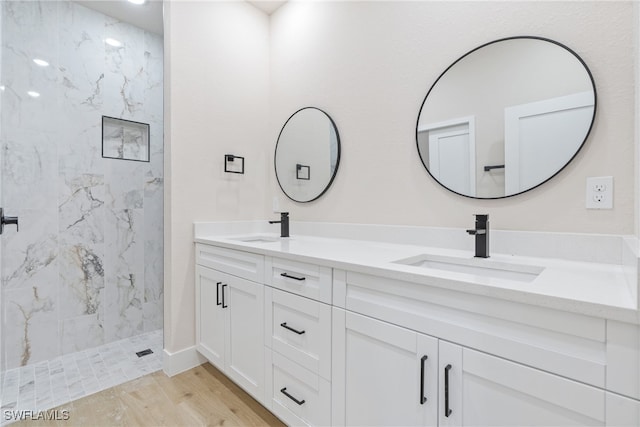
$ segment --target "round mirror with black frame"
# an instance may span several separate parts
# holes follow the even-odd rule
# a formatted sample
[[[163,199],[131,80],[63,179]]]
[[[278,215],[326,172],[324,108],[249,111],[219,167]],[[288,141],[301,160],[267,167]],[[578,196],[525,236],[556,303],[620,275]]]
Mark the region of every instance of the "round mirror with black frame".
[[[478,47],[460,57],[441,74],[429,90],[419,112],[416,129],[417,148],[423,164],[431,176],[440,184],[452,192],[471,198],[494,199],[517,195],[539,186],[559,173],[576,155],[584,144],[592,128],[596,112],[596,90],[592,75],[586,64],[573,50],[558,42],[545,38],[530,36],[520,36],[496,40]]]
[[[310,202],[317,199],[327,191],[334,179],[340,162],[340,140],[337,128],[333,120],[326,112],[314,107],[306,107],[297,111],[287,119],[280,132],[276,146],[274,160],[276,177],[282,190],[288,198],[297,202]]]

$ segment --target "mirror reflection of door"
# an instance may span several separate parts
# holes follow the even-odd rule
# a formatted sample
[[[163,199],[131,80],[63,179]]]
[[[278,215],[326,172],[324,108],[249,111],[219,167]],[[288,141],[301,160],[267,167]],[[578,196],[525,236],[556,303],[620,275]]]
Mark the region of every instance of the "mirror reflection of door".
[[[476,196],[475,124],[472,116],[434,124],[426,125],[418,131],[419,145],[426,145],[419,152],[428,153],[428,159],[422,159],[428,162],[430,172],[433,177],[448,188],[456,192],[467,195]]]
[[[586,141],[594,119],[597,102],[595,83],[584,61],[568,47],[552,40],[531,36],[521,36],[496,40],[469,51],[449,66],[431,86],[421,107],[416,126],[417,144],[420,158],[424,166],[439,184],[463,196],[486,199],[509,197],[522,193],[547,181],[561,171],[574,157]],[[430,145],[424,133],[427,127],[449,122],[454,118],[473,116],[475,121],[474,137],[466,150],[462,135],[441,135],[443,139]],[[474,168],[467,173],[462,172],[461,165],[467,162]],[[455,161],[447,156],[452,155],[455,149],[462,157]],[[446,136],[458,144],[445,145]],[[514,129],[511,136],[505,135],[505,128]],[[504,113],[508,111],[516,116],[508,119]],[[475,152],[475,162],[470,155],[472,148]],[[432,145],[439,152],[431,154]],[[453,129],[440,129],[443,133]],[[513,122],[505,125],[505,120]],[[475,174],[475,184],[471,179]]]
[[[505,108],[505,194],[516,194],[533,187],[559,171],[578,150],[587,133],[593,117],[594,97],[592,91],[573,94]]]

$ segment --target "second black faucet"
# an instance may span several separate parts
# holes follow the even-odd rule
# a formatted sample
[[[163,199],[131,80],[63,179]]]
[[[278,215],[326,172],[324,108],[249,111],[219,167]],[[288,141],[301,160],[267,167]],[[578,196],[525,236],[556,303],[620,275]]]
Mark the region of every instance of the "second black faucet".
[[[476,215],[475,229],[469,229],[465,231],[470,234],[475,236],[475,257],[484,258],[489,258],[489,214],[478,214]]]
[[[270,224],[280,223],[281,232],[281,236],[279,237],[289,237],[289,213],[287,212],[281,212],[281,217],[280,221],[269,221]]]

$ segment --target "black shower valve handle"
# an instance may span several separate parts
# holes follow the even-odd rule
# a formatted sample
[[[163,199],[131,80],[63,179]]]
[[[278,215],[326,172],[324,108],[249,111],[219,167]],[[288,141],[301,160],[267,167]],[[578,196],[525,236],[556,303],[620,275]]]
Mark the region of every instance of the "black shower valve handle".
[[[18,217],[14,217],[6,216],[5,217],[3,208],[0,208],[0,233],[1,235],[4,230],[4,226],[7,225],[16,225],[16,230],[18,233],[19,229],[19,226]]]

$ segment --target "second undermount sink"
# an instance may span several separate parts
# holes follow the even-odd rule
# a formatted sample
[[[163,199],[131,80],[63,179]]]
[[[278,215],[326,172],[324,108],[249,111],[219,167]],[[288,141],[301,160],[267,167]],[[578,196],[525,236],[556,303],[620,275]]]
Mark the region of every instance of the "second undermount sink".
[[[230,239],[242,242],[251,243],[262,243],[275,242],[280,241],[280,237],[265,235],[253,235],[249,236],[245,236],[232,238]]]
[[[414,256],[414,257],[393,261],[393,263],[450,272],[461,273],[484,277],[509,280],[528,283],[533,281],[544,269],[544,267],[529,265],[516,264],[512,263],[473,258],[463,258],[425,254]]]

